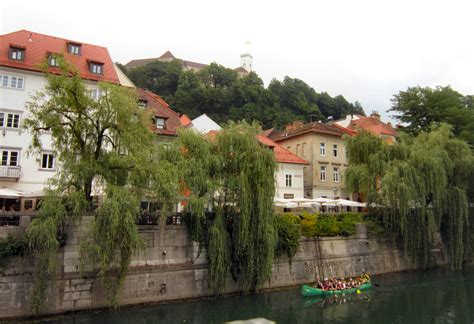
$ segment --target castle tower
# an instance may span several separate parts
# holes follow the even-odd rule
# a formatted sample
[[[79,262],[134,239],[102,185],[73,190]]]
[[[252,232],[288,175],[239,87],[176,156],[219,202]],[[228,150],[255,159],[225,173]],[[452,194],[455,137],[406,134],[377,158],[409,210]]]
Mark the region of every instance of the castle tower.
[[[240,55],[241,59],[241,67],[245,69],[246,71],[251,72],[253,68],[252,66],[253,62],[253,57],[250,53],[250,46],[251,46],[250,42],[246,42],[244,45],[244,50],[242,54]]]

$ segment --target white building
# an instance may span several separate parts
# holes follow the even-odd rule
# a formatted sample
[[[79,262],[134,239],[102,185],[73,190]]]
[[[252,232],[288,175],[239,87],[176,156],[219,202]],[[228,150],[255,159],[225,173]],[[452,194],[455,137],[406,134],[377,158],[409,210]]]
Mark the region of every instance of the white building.
[[[51,146],[51,137],[46,132],[41,139],[43,150],[39,156],[28,154],[28,150],[32,137],[22,129],[22,122],[27,115],[25,108],[26,104],[36,92],[42,90],[46,84],[46,79],[38,65],[47,61],[50,66],[50,71],[55,72],[55,60],[51,58],[51,54],[63,55],[66,60],[77,67],[82,77],[92,90],[97,89],[97,81],[105,81],[120,84],[125,81],[125,86],[134,86],[123,74],[119,76],[115,66],[106,48],[102,47],[40,34],[24,30],[7,34],[0,36],[0,184],[0,189],[4,188],[18,191],[23,195],[40,196],[47,180],[55,175],[56,165],[55,155]]]
[[[291,199],[304,198],[304,169],[310,164],[272,140],[260,134],[257,138],[261,143],[269,147],[274,153],[275,160],[277,165],[275,172],[275,199]]]
[[[222,129],[221,126],[205,114],[203,114],[198,117],[192,120],[189,119],[186,115],[182,115],[180,119],[181,123],[184,127],[192,129],[200,133],[205,134],[209,133],[211,131],[219,131]]]

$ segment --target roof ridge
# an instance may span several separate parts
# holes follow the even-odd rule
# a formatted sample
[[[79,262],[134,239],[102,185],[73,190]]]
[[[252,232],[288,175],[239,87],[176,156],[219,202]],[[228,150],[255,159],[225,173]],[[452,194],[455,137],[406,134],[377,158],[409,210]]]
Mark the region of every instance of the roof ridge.
[[[70,39],[62,37],[55,36],[42,33],[34,32],[26,29],[22,29],[16,31],[0,35],[0,37],[9,35],[21,32],[27,32],[31,34],[34,34],[46,37],[53,38],[66,41],[75,43],[83,45],[87,45],[107,49],[107,47],[105,46],[97,45],[80,41]]]

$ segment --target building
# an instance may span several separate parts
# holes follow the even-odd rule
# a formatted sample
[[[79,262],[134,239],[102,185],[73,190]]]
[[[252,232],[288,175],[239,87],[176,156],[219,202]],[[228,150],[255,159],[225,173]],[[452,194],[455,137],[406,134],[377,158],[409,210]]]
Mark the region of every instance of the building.
[[[208,66],[208,64],[206,64],[190,61],[175,57],[170,51],[166,51],[165,53],[160,56],[155,58],[137,59],[132,60],[125,64],[126,69],[131,69],[143,66],[157,61],[166,62],[170,62],[173,60],[177,60],[181,63],[183,70],[191,70],[197,72]],[[240,77],[247,75],[248,73],[252,71],[253,56],[247,51],[241,55],[241,66],[234,69]]]
[[[193,129],[198,132],[204,134],[206,134],[212,131],[217,131],[221,130],[221,126],[218,124],[208,116],[205,114],[203,114],[198,117],[192,120],[191,121],[187,115],[182,115],[180,118],[181,125],[187,128]]]
[[[272,140],[262,134],[257,136],[258,141],[273,150],[274,155],[276,164],[277,164],[275,172],[275,199],[291,199],[304,198],[304,170],[310,165],[307,161],[299,157]]]
[[[40,196],[47,180],[55,175],[56,165],[56,159],[52,148],[50,135],[46,133],[42,136],[43,152],[38,156],[28,155],[27,151],[31,141],[31,136],[22,129],[22,122],[26,115],[25,106],[35,92],[43,89],[47,82],[46,78],[39,65],[44,62],[49,62],[51,72],[55,72],[56,64],[52,54],[62,54],[66,60],[77,67],[78,71],[88,87],[93,91],[98,90],[97,83],[103,81],[130,86],[134,86],[114,64],[106,48],[77,41],[50,36],[24,30],[15,32],[0,35],[0,147],[1,154],[0,169],[0,187],[15,191],[24,196]]]
[[[344,189],[342,176],[348,164],[343,136],[346,133],[336,126],[320,123],[314,123],[304,124],[298,121],[288,125],[284,131],[279,132],[274,130],[270,130],[266,132],[270,138],[295,155],[309,162],[309,165],[304,168],[304,198],[317,198],[322,197],[334,199],[339,198],[350,199],[349,193]]]
[[[151,113],[152,121],[150,124],[150,130],[156,134],[159,142],[164,142],[172,140],[177,136],[177,129],[182,126],[179,114],[172,110],[166,102],[158,95],[148,90],[140,88],[136,89],[139,99],[139,106],[145,108]]]
[[[383,139],[388,143],[391,144],[395,143],[398,136],[397,130],[392,126],[390,122],[386,123],[382,121],[379,112],[373,111],[371,115],[367,117],[359,115],[348,115],[343,119],[335,121],[334,122],[335,125],[345,128],[346,129],[341,129],[352,135],[356,134],[359,130],[365,130]]]

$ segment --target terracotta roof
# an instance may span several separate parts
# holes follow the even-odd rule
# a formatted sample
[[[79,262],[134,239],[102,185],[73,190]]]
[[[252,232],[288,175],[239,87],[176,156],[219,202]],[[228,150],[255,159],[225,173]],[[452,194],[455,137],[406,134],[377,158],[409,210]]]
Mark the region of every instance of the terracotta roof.
[[[313,133],[322,134],[340,137],[345,133],[337,127],[333,125],[315,122],[311,123],[305,124],[300,127],[293,129],[289,131],[281,131],[277,133],[270,135],[271,139],[277,142],[280,141],[307,133]]]
[[[347,128],[335,123],[332,124],[332,125],[338,128],[347,134],[351,136],[355,135],[357,132],[357,131]]]
[[[268,147],[272,148],[275,157],[275,161],[279,163],[302,164],[308,165],[310,163],[305,160],[299,157],[272,140],[262,135],[257,135],[257,140],[264,145],[268,146]]]
[[[239,73],[249,73],[247,70],[242,67],[238,66],[240,67],[238,67],[233,70]]]
[[[125,64],[125,67],[128,68],[135,68],[141,66],[147,65],[148,64],[159,60],[159,58],[149,58],[145,59],[138,59],[132,60]]]
[[[137,88],[137,93],[140,99],[141,100],[146,101],[146,106],[152,113],[156,117],[166,118],[165,126],[166,124],[166,129],[158,129],[155,124],[150,125],[150,129],[154,132],[161,135],[177,136],[177,128],[181,126],[179,115],[169,107],[169,106],[161,97],[150,91],[145,89]]]
[[[167,51],[162,55],[158,58],[161,59],[174,59],[175,57],[169,50]]]
[[[364,129],[371,132],[377,136],[382,134],[392,136],[398,136],[397,132],[392,126],[381,121],[375,117],[370,116],[368,117],[362,117],[356,120],[353,120],[348,127],[348,128],[353,130]]]
[[[85,79],[97,81],[106,81],[115,83],[119,83],[119,80],[107,48],[100,46],[92,45],[80,42],[37,33],[25,30],[21,30],[7,34],[0,35],[0,66],[40,72],[42,71],[39,65],[43,63],[48,54],[53,53],[63,54],[66,60],[78,68],[81,77]],[[9,59],[9,52],[10,46],[24,48],[25,54],[23,61],[15,61]],[[103,63],[103,74],[101,75],[90,73],[89,68],[89,62]],[[80,45],[80,55],[68,54],[68,43],[72,43]],[[50,68],[51,72],[57,71],[57,68]]]
[[[191,124],[192,124],[192,122],[190,118],[185,114],[184,114],[180,117],[180,121],[182,126],[186,127]]]
[[[200,63],[185,60],[181,60],[182,63],[184,67],[193,68],[201,69],[206,67],[209,65]]]

